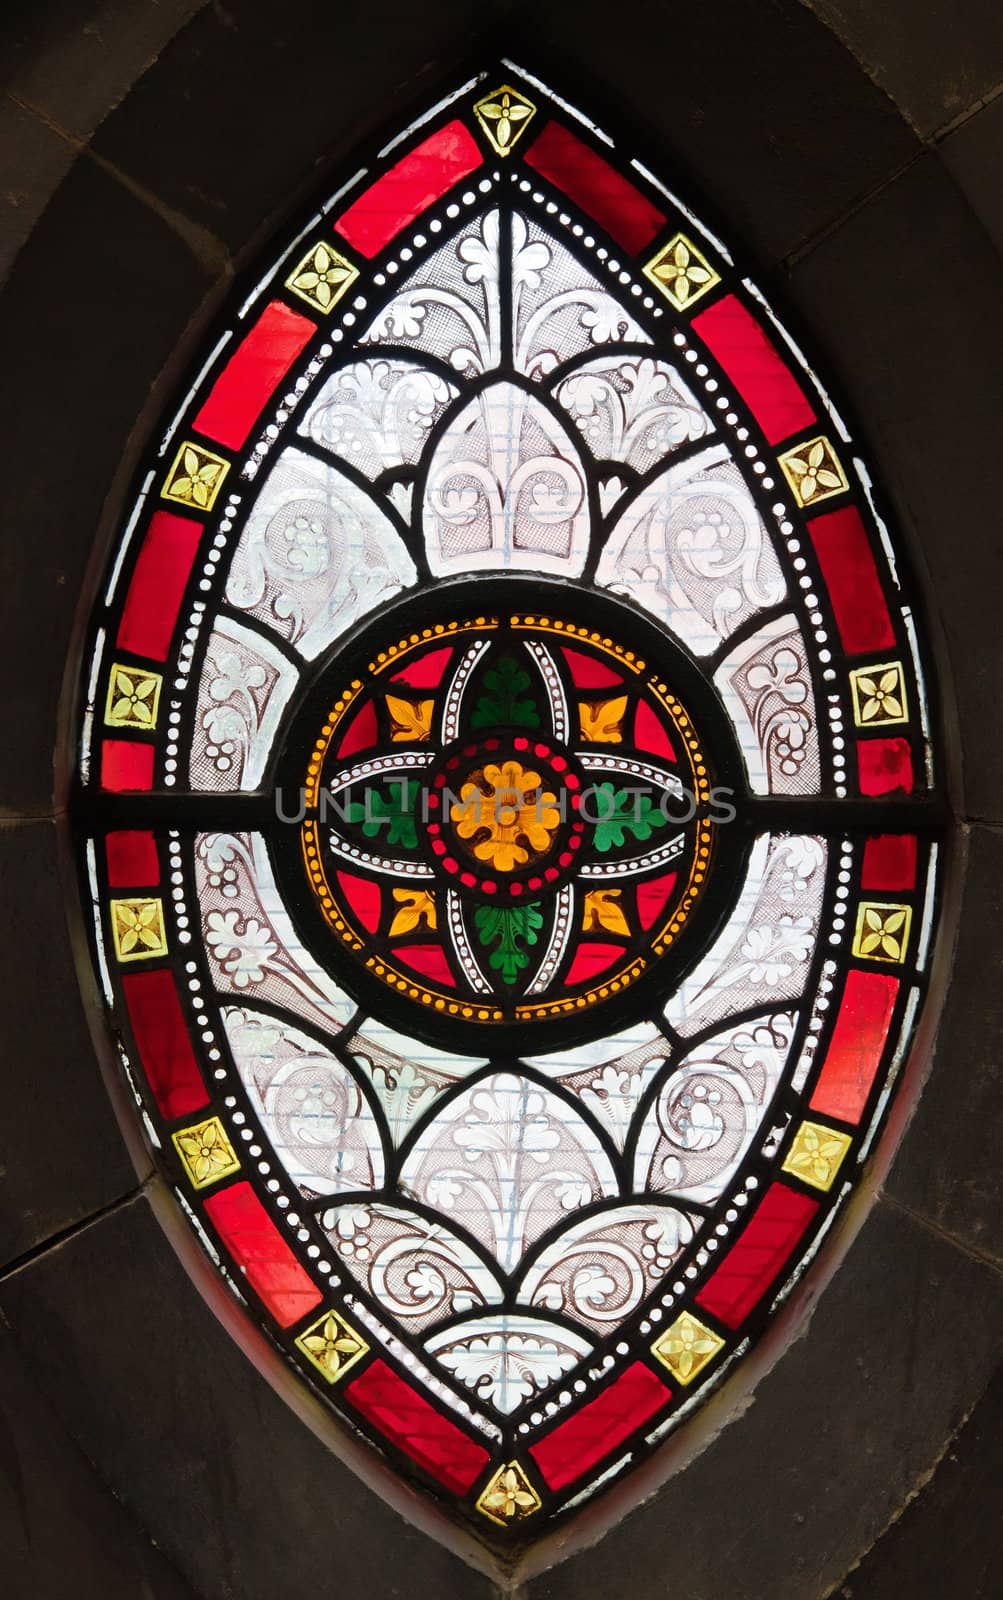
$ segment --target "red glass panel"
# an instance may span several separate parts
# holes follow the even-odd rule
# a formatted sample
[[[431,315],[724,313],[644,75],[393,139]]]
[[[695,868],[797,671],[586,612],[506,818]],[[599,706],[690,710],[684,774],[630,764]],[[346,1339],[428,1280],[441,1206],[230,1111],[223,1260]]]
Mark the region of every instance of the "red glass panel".
[[[903,738],[857,740],[857,753],[860,790],[867,795],[881,795],[897,790],[911,792],[914,786],[912,759],[908,741]]]
[[[595,1399],[559,1425],[529,1450],[547,1485],[555,1491],[572,1482],[614,1449],[636,1429],[652,1418],[671,1399],[671,1390],[642,1362],[635,1362]]]
[[[729,295],[694,317],[692,325],[731,380],[753,413],[770,443],[774,444],[815,423],[815,410],[751,312],[733,295]]]
[[[665,223],[665,215],[632,184],[568,129],[558,122],[549,121],[525,156],[526,163],[563,192],[583,211],[590,216],[627,250],[635,254],[645,247]]]
[[[254,1290],[283,1327],[288,1327],[306,1315],[322,1298],[320,1291],[297,1261],[292,1251],[269,1216],[249,1183],[245,1181],[236,1183],[205,1200],[205,1209],[220,1238]]]
[[[888,648],[895,643],[894,632],[864,524],[858,511],[851,506],[811,520],[808,527],[829,593],[843,645],[849,654]]]
[[[431,652],[400,672],[392,675],[391,681],[404,683],[415,689],[435,688],[439,685],[445,674],[452,650],[448,648]]]
[[[381,1360],[375,1360],[345,1388],[345,1398],[375,1427],[442,1484],[457,1493],[468,1491],[489,1460],[489,1452],[437,1410]]]
[[[154,761],[154,746],[126,740],[104,739],[101,746],[101,785],[104,789],[118,792],[130,790],[148,790],[152,788]]]
[[[362,926],[371,932],[375,932],[379,924],[381,905],[381,891],[379,885],[372,880],[362,878],[350,873],[338,871],[336,875],[341,891]]]
[[[131,830],[111,832],[106,837],[106,848],[109,883],[114,888],[156,885],[159,881],[159,860],[153,831]]]
[[[181,603],[202,533],[202,523],[165,511],[157,511],[151,519],[130,583],[116,640],[120,648],[160,661],[166,660]]]
[[[561,649],[575,685],[582,690],[613,687],[622,684],[622,677],[596,660],[571,649]]]
[[[917,838],[913,835],[881,835],[867,840],[864,851],[861,884],[864,890],[911,890],[915,887],[917,858]]]
[[[370,749],[377,742],[378,728],[374,704],[370,699],[348,725],[338,750],[339,756],[345,757],[366,749]]]
[[[639,921],[644,929],[650,928],[659,916],[675,887],[677,879],[677,873],[669,873],[647,880],[637,887],[637,905]]]
[[[195,429],[234,450],[243,444],[266,402],[314,333],[316,324],[277,301],[272,301],[250,329],[223,369],[194,421]]]
[[[848,974],[834,1030],[810,1104],[813,1110],[849,1123],[856,1123],[862,1114],[878,1068],[887,1037],[899,987],[899,980],[884,974],[851,970]]]
[[[205,1106],[209,1097],[197,1064],[172,973],[166,967],[123,976],[122,985],[130,1020],[144,1071],[161,1112],[168,1120],[183,1117]]]
[[[731,1328],[737,1328],[777,1279],[818,1209],[817,1202],[779,1182],[770,1185],[743,1232],[696,1297],[698,1304]]]
[[[481,155],[473,138],[461,121],[455,120],[421,143],[360,196],[338,219],[335,230],[365,257],[373,257],[403,228],[481,164]]]
[[[623,946],[604,943],[582,944],[575,956],[565,980],[569,986],[589,981],[623,956]]]
[[[395,949],[394,955],[398,961],[427,977],[455,988],[455,981],[441,947],[434,945],[418,945]]]
[[[635,740],[638,748],[672,761],[676,759],[675,752],[666,730],[660,719],[645,702],[639,701],[635,716]]]

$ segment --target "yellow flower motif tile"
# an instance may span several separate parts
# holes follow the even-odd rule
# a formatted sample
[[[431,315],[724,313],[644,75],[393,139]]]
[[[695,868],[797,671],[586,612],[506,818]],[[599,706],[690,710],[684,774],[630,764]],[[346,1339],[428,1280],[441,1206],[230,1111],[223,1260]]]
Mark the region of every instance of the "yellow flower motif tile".
[[[206,512],[212,509],[231,464],[227,460],[202,446],[187,442],[181,445],[165,480],[162,492],[163,498]]]
[[[162,684],[162,675],[142,669],[113,664],[111,668],[105,714],[105,721],[108,726],[146,729],[155,729]]]
[[[622,892],[618,889],[596,889],[586,892],[583,910],[583,931],[590,932],[603,930],[613,933],[629,936],[630,928],[620,902]]]
[[[851,1136],[822,1124],[804,1121],[799,1128],[781,1169],[824,1192],[831,1188],[852,1142]]]
[[[900,662],[893,661],[853,670],[849,674],[855,721],[858,726],[884,726],[904,723],[909,719],[903,668]]]
[[[692,240],[682,233],[678,233],[643,268],[644,274],[670,301],[678,311],[687,310],[722,280]]]
[[[332,1310],[325,1313],[294,1341],[329,1384],[338,1381],[369,1351],[369,1344],[336,1312]]]
[[[508,760],[501,765],[487,764],[478,780],[465,783],[451,809],[451,819],[461,840],[474,840],[473,855],[497,871],[509,872],[544,853],[550,846],[561,821],[556,795],[542,790],[539,772],[524,769],[519,762]]]
[[[193,1187],[200,1190],[240,1170],[240,1163],[219,1118],[212,1117],[172,1134],[172,1141]]]
[[[436,910],[435,901],[431,893],[425,890],[413,890],[394,888],[393,897],[400,908],[395,914],[389,930],[389,938],[401,937],[417,929],[422,922],[428,930],[436,930]]]
[[[391,741],[396,742],[407,742],[414,743],[427,742],[431,736],[432,720],[435,704],[434,699],[413,701],[387,693],[386,700],[391,722]]]
[[[911,909],[907,904],[862,902],[858,909],[852,952],[854,956],[872,960],[881,960],[901,964],[905,958],[911,926]]]
[[[652,1345],[652,1352],[682,1385],[688,1385],[724,1346],[725,1340],[688,1312],[682,1312]]]
[[[623,735],[623,720],[628,706],[628,696],[621,696],[612,699],[583,702],[579,704],[580,733],[585,741],[593,743],[621,743]]]
[[[492,149],[499,156],[506,156],[525,132],[537,109],[523,94],[504,84],[474,104],[474,114]]]
[[[285,281],[285,287],[313,308],[323,313],[329,313],[359,277],[358,269],[323,240],[312,245]]]
[[[492,1521],[504,1527],[536,1513],[542,1503],[519,1462],[514,1461],[500,1467],[492,1477],[476,1502],[477,1509]]]
[[[825,436],[819,436],[780,455],[779,463],[799,507],[807,507],[847,490],[848,483],[833,446]]]
[[[164,956],[168,949],[164,922],[162,902],[159,898],[111,899],[110,906],[112,934],[116,957],[121,962]]]

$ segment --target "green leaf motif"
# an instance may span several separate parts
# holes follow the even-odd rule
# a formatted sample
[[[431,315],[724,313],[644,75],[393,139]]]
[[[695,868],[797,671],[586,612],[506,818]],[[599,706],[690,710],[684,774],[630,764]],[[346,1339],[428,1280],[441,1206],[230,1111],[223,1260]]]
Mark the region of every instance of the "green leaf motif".
[[[481,944],[486,947],[498,945],[489,957],[489,965],[500,973],[505,983],[513,983],[530,962],[529,948],[538,943],[540,930],[543,925],[543,916],[538,904],[529,904],[515,907],[479,906],[473,915]]]
[[[594,840],[597,850],[604,852],[614,847],[622,847],[628,834],[640,841],[647,841],[655,829],[666,825],[668,819],[654,804],[649,796],[629,790],[617,790],[611,782],[595,786],[591,793],[589,811],[599,819],[595,823]]]
[[[540,724],[540,713],[532,699],[522,697],[531,685],[530,675],[514,657],[504,656],[498,661],[497,666],[486,672],[484,680],[488,693],[481,693],[470,719],[471,726],[475,728],[512,725],[536,729]]]
[[[349,821],[361,823],[363,835],[371,839],[383,834],[385,844],[412,849],[417,848],[417,828],[414,814],[419,790],[418,780],[400,780],[389,781],[380,789],[366,788],[363,801],[352,803],[348,808]]]

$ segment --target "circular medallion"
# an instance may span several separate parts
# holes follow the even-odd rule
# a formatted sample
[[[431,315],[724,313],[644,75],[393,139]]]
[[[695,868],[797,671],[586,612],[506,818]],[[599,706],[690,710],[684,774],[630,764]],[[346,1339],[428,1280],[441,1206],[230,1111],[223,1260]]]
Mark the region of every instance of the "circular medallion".
[[[421,626],[412,607],[395,607],[323,667],[290,743],[284,778],[288,787],[299,759],[305,812],[295,849],[328,934],[319,945],[346,986],[362,995],[379,985],[415,1009],[406,1026],[419,1034],[463,1022],[590,1032],[606,1024],[600,1013],[643,979],[655,980],[697,914],[719,849],[712,793],[729,767],[727,737],[711,704],[702,704],[699,728],[686,699],[691,670],[671,642],[612,600],[599,607],[571,589],[552,586],[553,609],[524,611],[519,583],[453,587],[447,620]]]

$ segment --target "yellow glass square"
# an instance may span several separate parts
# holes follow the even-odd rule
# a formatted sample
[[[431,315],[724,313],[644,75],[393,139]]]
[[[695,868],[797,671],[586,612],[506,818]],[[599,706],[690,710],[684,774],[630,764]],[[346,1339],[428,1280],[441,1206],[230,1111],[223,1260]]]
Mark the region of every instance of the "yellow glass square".
[[[369,1350],[369,1344],[335,1310],[328,1310],[295,1340],[297,1346],[329,1383],[340,1381],[349,1369],[357,1363]]]
[[[167,499],[206,512],[212,509],[230,467],[227,460],[202,446],[186,441],[180,447],[165,480],[161,495]]]
[[[854,956],[870,960],[890,961],[900,965],[905,959],[911,926],[912,907],[898,903],[883,903],[863,901],[858,908],[852,951]]]
[[[110,906],[112,935],[116,956],[120,962],[159,957],[168,953],[162,903],[159,898],[111,899]]]
[[[680,231],[643,268],[644,275],[666,296],[678,311],[687,310],[721,281],[720,276],[692,240]]]
[[[825,1193],[831,1188],[852,1142],[851,1136],[822,1124],[804,1121],[799,1128],[781,1169]]]
[[[155,729],[162,685],[162,675],[143,668],[127,667],[116,663],[111,666],[105,712],[105,721],[108,726],[144,729]]]
[[[214,1116],[173,1134],[172,1141],[193,1187],[199,1191],[240,1170],[240,1163],[219,1118]]]
[[[901,662],[891,661],[852,670],[849,674],[855,722],[859,726],[884,726],[908,722],[909,716],[904,673]]]
[[[328,314],[359,278],[358,269],[336,250],[324,241],[319,241],[310,248],[285,280],[285,287],[316,310]]]
[[[807,507],[845,491],[849,485],[832,443],[825,436],[819,436],[793,448],[779,456],[779,463],[799,507]]]
[[[682,1312],[652,1345],[652,1352],[680,1383],[687,1386],[724,1346],[725,1340],[688,1312]]]
[[[504,84],[474,104],[474,114],[492,149],[499,156],[506,156],[525,132],[536,111],[535,105],[510,86]]]
[[[540,1508],[542,1502],[529,1480],[524,1469],[518,1461],[512,1461],[499,1467],[490,1480],[476,1502],[477,1509],[490,1520],[501,1526],[508,1526],[533,1514]]]

